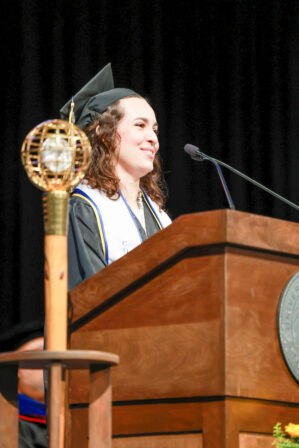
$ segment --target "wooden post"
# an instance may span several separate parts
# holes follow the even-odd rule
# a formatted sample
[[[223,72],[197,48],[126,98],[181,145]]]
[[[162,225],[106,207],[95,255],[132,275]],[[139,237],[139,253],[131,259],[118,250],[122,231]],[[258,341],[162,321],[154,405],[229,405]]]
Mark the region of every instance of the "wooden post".
[[[112,427],[111,418],[111,403],[112,399],[110,377],[110,369],[99,370],[98,366],[91,366],[90,375],[89,423],[89,448],[110,448],[111,446]]]
[[[65,429],[65,415],[66,411],[65,400],[65,369],[61,363],[57,362],[52,364],[48,370],[49,374],[49,413],[48,411],[49,421],[48,425],[49,431],[49,448],[64,448]]]

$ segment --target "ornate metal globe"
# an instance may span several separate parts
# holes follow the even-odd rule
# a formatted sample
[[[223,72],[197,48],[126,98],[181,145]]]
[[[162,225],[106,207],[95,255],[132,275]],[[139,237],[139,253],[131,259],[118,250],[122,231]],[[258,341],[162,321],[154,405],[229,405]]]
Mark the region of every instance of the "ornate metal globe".
[[[56,191],[58,190],[67,191],[78,184],[83,178],[90,162],[91,146],[86,134],[76,126],[69,122],[58,119],[54,119],[41,123],[28,133],[22,145],[21,154],[22,162],[31,182],[39,188],[48,191]]]

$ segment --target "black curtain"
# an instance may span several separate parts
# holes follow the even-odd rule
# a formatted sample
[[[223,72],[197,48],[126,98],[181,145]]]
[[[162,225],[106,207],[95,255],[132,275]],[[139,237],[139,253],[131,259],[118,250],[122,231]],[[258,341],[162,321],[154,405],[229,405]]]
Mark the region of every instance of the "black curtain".
[[[45,2],[38,0],[9,1],[2,8],[2,65],[1,99],[3,104],[1,163],[1,192],[2,230],[0,238],[1,262],[0,335],[1,349],[11,349],[27,335],[43,328],[43,232],[41,194],[28,180],[20,162],[20,149],[26,134],[41,121],[58,117],[58,109],[107,62],[112,62],[116,87],[129,87],[150,99],[157,115],[160,129],[160,148],[165,176],[169,187],[168,210],[173,219],[182,214],[228,207],[215,168],[206,162],[196,163],[184,153],[183,146],[190,141],[208,154],[224,161],[294,202],[298,203],[299,97],[299,4],[298,0],[181,1],[103,0],[72,0]],[[298,212],[226,170],[225,176],[237,209],[283,219],[298,221]]]

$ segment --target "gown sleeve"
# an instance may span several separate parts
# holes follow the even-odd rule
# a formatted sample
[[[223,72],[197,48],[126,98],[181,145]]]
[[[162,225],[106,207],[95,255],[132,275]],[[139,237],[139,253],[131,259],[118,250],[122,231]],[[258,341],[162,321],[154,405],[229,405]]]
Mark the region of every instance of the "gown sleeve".
[[[70,290],[105,267],[106,263],[104,257],[102,245],[100,238],[98,224],[92,207],[83,199],[79,197],[73,196],[70,200],[68,239],[68,289]]]

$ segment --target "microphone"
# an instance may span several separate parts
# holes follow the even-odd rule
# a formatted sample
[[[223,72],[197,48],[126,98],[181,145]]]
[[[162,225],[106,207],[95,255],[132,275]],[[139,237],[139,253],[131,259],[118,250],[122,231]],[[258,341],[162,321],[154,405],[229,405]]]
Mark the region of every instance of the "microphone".
[[[185,152],[189,154],[192,159],[198,161],[202,161],[207,160],[213,163],[217,167],[218,164],[223,166],[241,177],[250,182],[256,186],[262,189],[276,198],[279,199],[299,211],[299,206],[296,204],[283,197],[251,178],[227,164],[205,154],[199,150],[199,148],[191,144],[186,144],[184,148]]]

